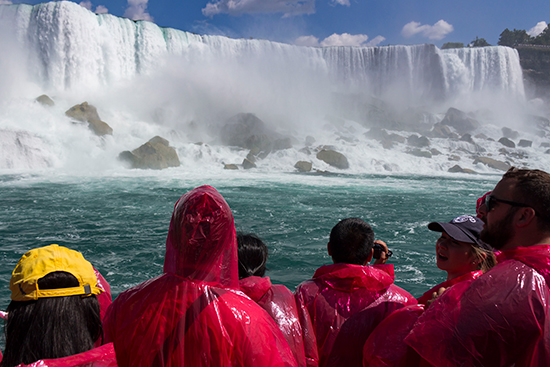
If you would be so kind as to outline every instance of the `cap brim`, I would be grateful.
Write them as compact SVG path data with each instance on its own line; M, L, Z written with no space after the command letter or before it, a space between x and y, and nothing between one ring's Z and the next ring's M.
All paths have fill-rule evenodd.
M457 226L450 223L432 222L428 224L428 229L438 232L444 232L448 234L451 238L457 241L474 244L478 245L478 241L474 239L467 234Z

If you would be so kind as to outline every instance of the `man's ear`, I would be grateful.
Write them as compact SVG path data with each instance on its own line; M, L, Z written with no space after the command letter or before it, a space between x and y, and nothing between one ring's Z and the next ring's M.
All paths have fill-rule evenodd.
M516 225L519 227L524 227L528 225L535 219L536 215L536 213L534 209L530 207L523 207L518 210L519 214L519 216L517 219Z
M369 264L373 257L374 252L374 248L372 248L370 253L367 259L363 265L365 265Z
M332 256L330 242L328 242L327 245L327 249L329 256L333 257Z

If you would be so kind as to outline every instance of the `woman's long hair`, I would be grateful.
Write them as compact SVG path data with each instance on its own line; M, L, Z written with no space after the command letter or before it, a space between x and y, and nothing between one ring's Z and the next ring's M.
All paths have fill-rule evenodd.
M95 295L85 297L75 296L41 298L35 301L11 301L7 309L8 315L4 329L6 337L6 345L1 367L10 367L22 364L29 364L41 359L49 359L65 357L87 351L93 348L95 342L102 334L99 303ZM64 272L53 272L38 280L39 289L50 289L75 287L79 285L77 279L71 274Z

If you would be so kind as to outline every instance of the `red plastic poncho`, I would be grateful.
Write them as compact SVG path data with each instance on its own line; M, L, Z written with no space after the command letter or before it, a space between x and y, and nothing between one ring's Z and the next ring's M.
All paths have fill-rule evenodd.
M111 342L100 347L78 354L66 357L55 359L46 359L37 361L28 365L21 364L17 367L25 367L23 366L32 367L116 367L117 363L114 348Z
M221 195L211 186L201 186L182 196L175 206L167 238L164 274L123 292L112 304L107 313L105 324L106 340L114 342L118 362L120 366L136 367L141 366L297 366L293 355L280 330L268 314L239 290L236 234L231 210Z
M394 278L393 264L364 266L340 263L321 267L315 273L312 279L301 283L295 291L298 306L306 311L312 321L316 336L320 360L319 366L362 366L362 352L365 341L374 328L387 316L394 311L408 305L417 304L416 299L409 293L393 284Z
M99 302L100 306L100 316L102 321L104 320L106 312L112 301L111 289L109 284L97 269L93 268L97 278L97 284L98 288L102 289L104 291L102 293L96 296Z
M547 366L550 359L550 245L519 247L501 253L498 258L499 264L475 280L459 283L440 296L419 319L405 340L407 344L415 349L421 357L436 366Z
M303 329L310 338L314 334L311 323L301 326L299 318L299 314L294 295L288 288L283 285L272 285L269 277L263 277L251 276L240 280L240 287L243 292L262 307L275 321L283 333L288 343L299 366L304 367L307 365L312 366L318 366L318 357L315 339L308 344L311 348L307 348L308 356L304 347L304 342Z
M447 288L452 286L463 281L474 279L482 275L484 271L478 270L477 271L469 272L453 279L443 282L435 286L426 292L420 297L417 300L419 304L423 304L425 305L428 301L432 299L433 293L438 291L441 288Z
M433 292L437 292L441 287L448 288L458 283L476 278L484 273L481 271L473 271L448 281L443 282L435 286L417 299L419 304L405 307L394 312L380 323L370 335L365 344L363 350L363 366L366 367L408 367L418 364L416 353L409 353L408 347L404 342L405 338L411 330L418 319L424 312L426 302L431 299Z

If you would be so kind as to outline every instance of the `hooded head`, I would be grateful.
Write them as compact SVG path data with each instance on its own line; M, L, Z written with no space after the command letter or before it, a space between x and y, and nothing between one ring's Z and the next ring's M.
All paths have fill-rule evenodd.
M200 186L186 193L176 202L170 225L166 243L166 252L164 266L164 273L172 273L192 280L216 283L224 287L238 287L238 264L236 234L232 212L223 197L212 186Z

